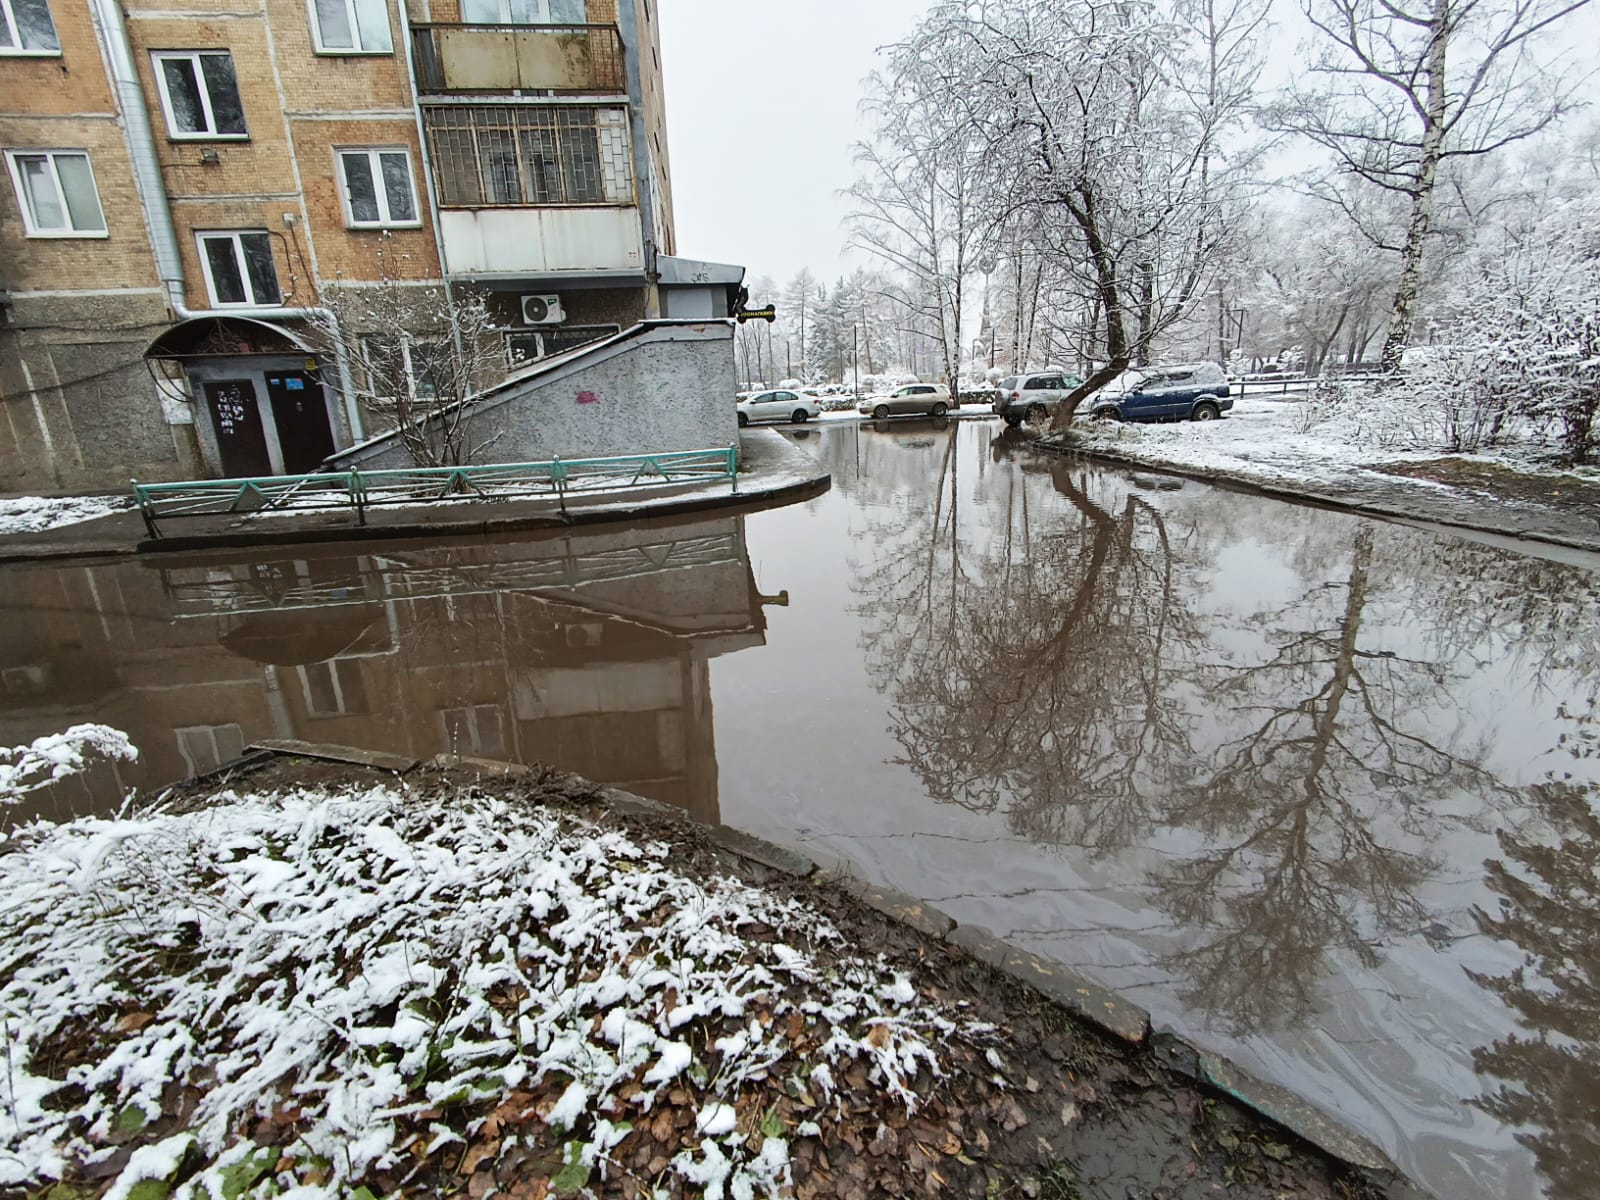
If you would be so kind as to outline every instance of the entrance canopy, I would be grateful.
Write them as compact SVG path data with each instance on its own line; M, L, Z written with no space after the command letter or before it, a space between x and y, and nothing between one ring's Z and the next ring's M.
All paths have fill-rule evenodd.
M182 320L155 338L143 352L146 359L181 360L249 355L316 354L318 349L300 333L282 325L253 318L221 314Z

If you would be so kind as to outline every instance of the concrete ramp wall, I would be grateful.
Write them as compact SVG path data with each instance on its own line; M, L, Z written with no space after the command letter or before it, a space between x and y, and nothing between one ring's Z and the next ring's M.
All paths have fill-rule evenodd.
M494 440L473 462L526 462L725 447L737 441L733 323L727 320L662 320L644 322L603 340L520 370L470 402L469 442L474 445ZM414 466L398 438L390 432L333 455L326 462L335 469L379 469Z

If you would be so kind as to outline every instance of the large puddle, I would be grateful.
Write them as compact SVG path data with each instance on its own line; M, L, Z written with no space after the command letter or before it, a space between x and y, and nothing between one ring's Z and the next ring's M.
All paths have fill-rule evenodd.
M18 817L104 810L123 785L148 789L219 765L257 738L296 738L428 756L443 750L557 764L837 860L1115 986L1166 1024L1315 1100L1381 1144L1441 1197L1592 1196L1600 1135L1600 572L1458 539L1167 479L1030 456L994 423L899 422L796 432L833 470L833 492L809 503L755 514L539 540L307 547L0 573L0 744L94 720L128 731L141 759L60 786Z

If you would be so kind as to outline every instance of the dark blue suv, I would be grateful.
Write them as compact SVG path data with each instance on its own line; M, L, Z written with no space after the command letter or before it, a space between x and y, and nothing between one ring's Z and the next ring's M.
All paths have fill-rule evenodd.
M1229 383L1221 367L1212 361L1131 370L1121 377L1122 390L1105 390L1092 397L1092 413L1096 418L1137 421L1178 420L1214 420L1233 407Z

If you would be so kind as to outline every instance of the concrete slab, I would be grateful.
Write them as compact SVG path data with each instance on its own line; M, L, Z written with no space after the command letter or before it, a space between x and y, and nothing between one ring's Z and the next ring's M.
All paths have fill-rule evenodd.
M272 739L253 742L246 750L265 750L319 760L345 763L401 773L405 773L417 765L418 759L346 746L312 743L290 739Z
M873 884L856 876L830 871L818 871L811 879L820 886L833 886L854 897L873 909L932 937L942 939L955 928L956 922L941 910L897 889Z

